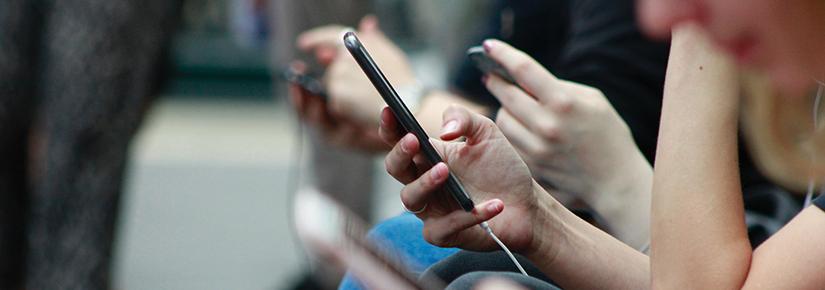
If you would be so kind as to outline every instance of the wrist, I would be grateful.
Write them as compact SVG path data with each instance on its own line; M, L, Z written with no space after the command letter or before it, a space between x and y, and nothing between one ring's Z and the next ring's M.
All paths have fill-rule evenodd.
M521 253L530 260L538 264L548 265L554 262L558 254L566 236L568 223L565 214L570 212L560 203L556 200L537 183L533 180L533 188L534 194L537 198L535 205L532 227L532 238L530 244Z
M587 193L582 196L586 202L598 210L611 210L611 207L623 207L625 204L621 201L626 201L628 197L640 195L649 195L652 185L653 171L652 167L644 156L634 145L632 154L621 154L617 156L626 156L611 167L617 170L601 179L600 183L596 181L592 191Z
M417 113L420 107L422 100L433 90L430 88L425 86L418 81L413 79L397 87L397 92L407 107L413 114Z

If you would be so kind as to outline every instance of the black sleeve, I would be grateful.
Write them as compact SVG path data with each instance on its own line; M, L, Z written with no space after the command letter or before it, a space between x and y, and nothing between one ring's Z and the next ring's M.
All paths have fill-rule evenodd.
M669 49L669 43L651 41L644 36L637 25L633 0L577 0L571 7L571 28L569 40L556 65L550 69L560 78L588 85L601 90L630 128L637 145L651 163L655 150L662 100L664 79Z
M634 0L613 0L541 1L513 0L501 3L488 22L487 34L482 38L497 37L526 52L560 78L592 86L602 91L630 128L637 144L646 157L651 161L654 155L658 128L665 71L669 44L651 41L642 35L636 23ZM497 101L480 82L481 74L466 58L453 78L454 89L471 99L494 108L499 106ZM511 13L514 17L512 34L501 37L502 14Z
M532 56L546 67L552 67L564 46L569 28L569 0L544 0L540 1L526 0L499 0L495 5L481 34L472 45L481 45L483 40L493 38L502 40ZM452 76L451 83L452 89L470 99L482 104L495 108L499 106L498 102L486 89L480 81L482 74L467 57L463 57Z
M820 208L820 209L825 210L825 195L822 195L813 200L813 204Z

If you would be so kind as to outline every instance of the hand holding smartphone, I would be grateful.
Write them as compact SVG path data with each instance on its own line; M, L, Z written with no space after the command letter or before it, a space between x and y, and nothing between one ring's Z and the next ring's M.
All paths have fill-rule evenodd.
M303 72L291 66L283 70L282 75L283 80L295 85L308 92L313 95L317 96L326 101L328 100L328 96L318 74Z
M513 84L517 84L517 83L514 77L512 77L504 67L496 61L490 58L482 46L475 46L468 49L466 53L469 58L473 61L477 68L485 74L494 74L507 81Z
M421 149L431 166L443 161L438 153L429 141L429 137L418 122L379 68L357 37L354 32L348 32L343 36L344 45L357 62L389 107L401 125L406 131L414 134L418 138ZM474 207L474 203L467 193L457 177L450 172L445 184L444 188L459 204L464 211L472 211Z

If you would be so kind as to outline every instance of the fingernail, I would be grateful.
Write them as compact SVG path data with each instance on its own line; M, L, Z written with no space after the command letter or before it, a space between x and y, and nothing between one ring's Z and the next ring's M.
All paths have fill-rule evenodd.
M443 174L444 169L445 165L443 163L439 163L434 166L432 171L431 172L431 176L434 180L438 180Z
M486 84L488 79L489 78L487 74L483 74L485 75L482 75L481 80L483 84Z
M410 151L410 145L411 139L410 135L408 135L401 139L401 148L404 153L409 153Z
M454 132L455 131L458 129L458 121L455 120L451 120L445 124L442 130L442 135Z
M495 212L501 210L501 208L502 204L499 202L491 202L487 207L488 211Z
M490 53L491 49L493 48L494 44L492 40L485 40L483 43L483 47L485 51L485 52Z

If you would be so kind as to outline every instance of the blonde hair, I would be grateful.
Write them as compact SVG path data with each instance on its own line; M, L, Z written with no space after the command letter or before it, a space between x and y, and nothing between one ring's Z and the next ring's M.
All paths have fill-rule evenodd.
M743 94L742 115L742 123L747 143L756 163L765 175L782 185L797 192L805 192L812 183L816 184L825 181L825 132L821 115L825 118L821 100L824 91L821 81L813 93L802 96L784 96L772 87L769 80L763 75L749 71L742 76Z

